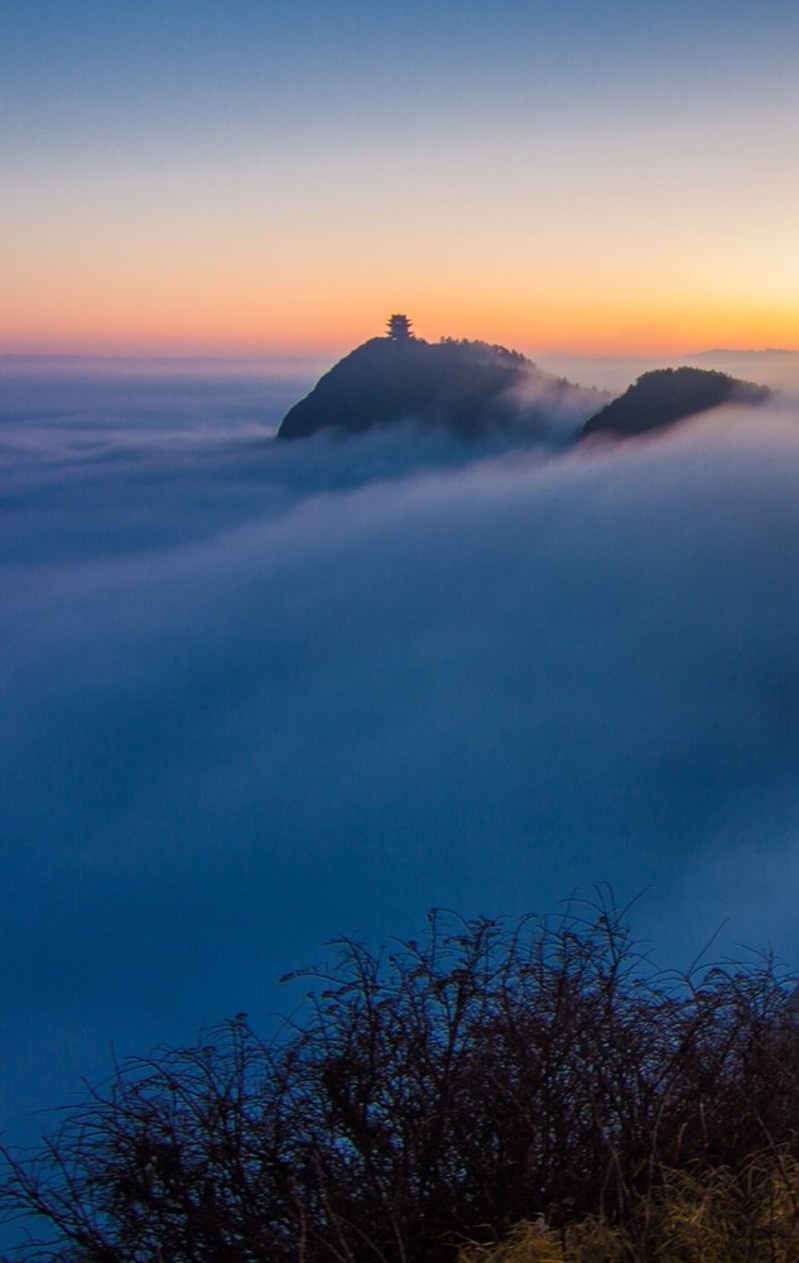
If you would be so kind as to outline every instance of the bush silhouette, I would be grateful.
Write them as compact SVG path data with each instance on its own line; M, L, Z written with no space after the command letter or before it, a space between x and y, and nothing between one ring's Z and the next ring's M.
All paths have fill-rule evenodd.
M303 1016L263 1039L243 1015L216 1028L199 1044L128 1061L64 1118L35 1155L7 1151L1 1198L6 1215L35 1216L42 1233L21 1252L29 1260L189 1263L205 1260L288 1263L436 1263L455 1259L467 1240L478 1251L538 1220L555 1245L597 1223L634 1252L618 1256L646 1260L657 1208L680 1172L694 1180L722 1170L741 1180L758 1154L776 1171L799 1155L799 1034L789 999L791 984L769 959L747 968L698 968L683 978L659 974L629 936L623 911L603 901L573 906L558 918L504 923L431 912L424 935L387 951L342 938L330 975L300 972L316 981Z

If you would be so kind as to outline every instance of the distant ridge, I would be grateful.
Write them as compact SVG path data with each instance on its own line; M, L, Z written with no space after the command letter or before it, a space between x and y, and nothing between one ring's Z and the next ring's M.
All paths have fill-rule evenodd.
M655 369L644 374L620 396L587 421L582 432L583 439L603 433L619 438L627 438L661 430L691 416L707 411L725 403L756 404L764 402L773 392L767 387L738 379L721 372L692 367Z
M769 347L765 348L736 349L720 347L694 353L686 358L695 359L711 359L724 358L728 359L762 357L799 357L799 349Z

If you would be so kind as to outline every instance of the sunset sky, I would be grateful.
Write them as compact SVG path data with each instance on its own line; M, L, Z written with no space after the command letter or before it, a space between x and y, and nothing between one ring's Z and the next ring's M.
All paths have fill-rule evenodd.
M126 0L0 0L0 159L2 171L0 258L0 352L273 354L340 351L380 330L389 310L408 311L420 335L481 337L535 352L672 354L714 346L799 348L799 250L797 244L799 105L799 7L780 0L562 0L557 5L514 0Z

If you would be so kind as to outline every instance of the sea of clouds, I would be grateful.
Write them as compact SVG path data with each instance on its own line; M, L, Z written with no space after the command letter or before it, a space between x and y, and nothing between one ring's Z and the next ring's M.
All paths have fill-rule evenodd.
M420 933L428 907L445 906L467 915L554 911L571 893L609 882L621 902L647 890L632 912L635 929L667 964L686 965L721 926L712 954L770 949L799 967L799 495L799 359L759 356L734 371L783 388L768 408L720 410L656 438L616 446L483 448L401 427L383 435L277 443L270 437L282 413L314 380L309 367L0 361L2 785L0 800L1 1126L6 1142L26 1141L50 1120L30 1112L61 1104L109 1071L112 1057L195 1038L201 1026L243 1010L265 1028L272 1010L290 1011L299 993L275 986L280 973L326 960L325 940L342 932L379 942ZM586 385L609 383L608 363L572 372Z

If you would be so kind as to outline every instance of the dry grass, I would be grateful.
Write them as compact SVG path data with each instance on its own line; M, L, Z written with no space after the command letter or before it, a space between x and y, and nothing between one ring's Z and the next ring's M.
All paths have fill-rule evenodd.
M557 1229L543 1216L517 1224L503 1240L491 1245L469 1242L460 1249L459 1263L705 1263L795 1263L799 1256L799 1163L785 1153L771 1152L754 1157L737 1174L726 1168L666 1171L661 1186L632 1208L627 1225L622 1230L590 1215Z

